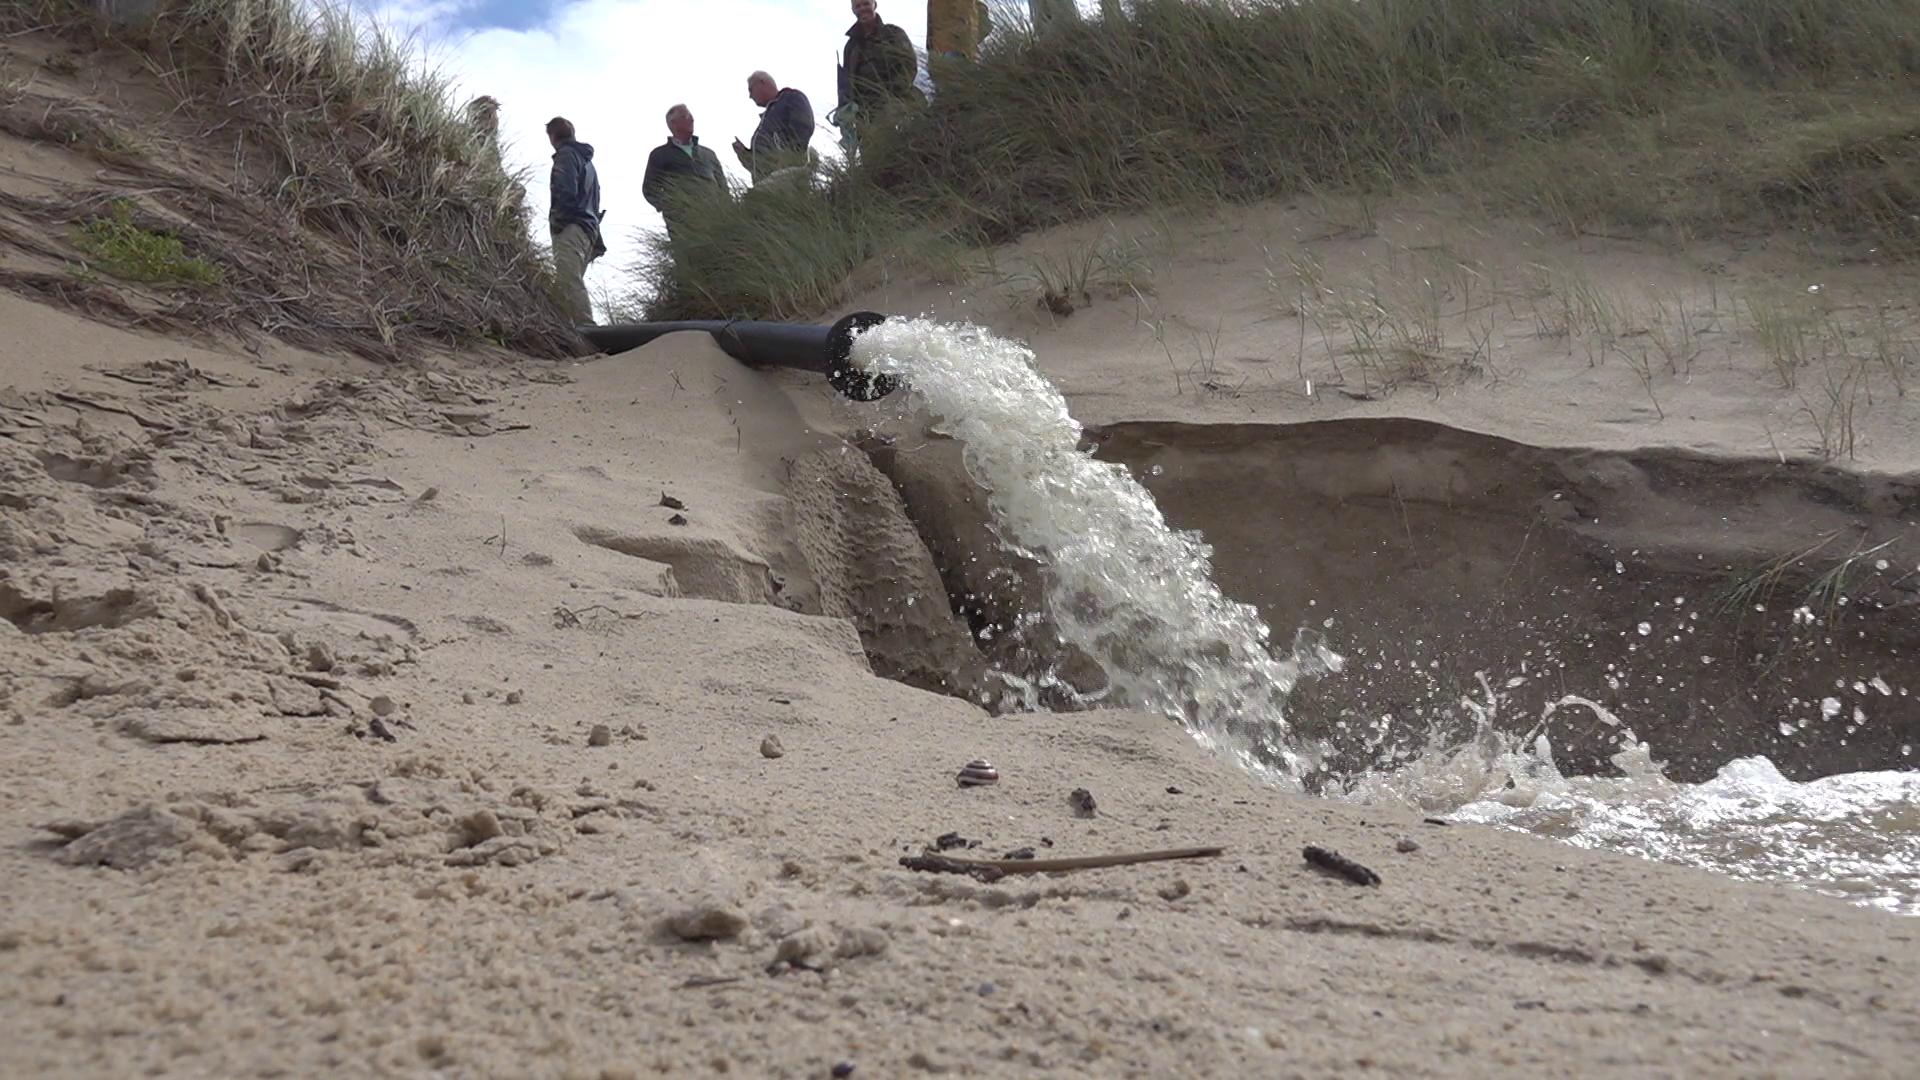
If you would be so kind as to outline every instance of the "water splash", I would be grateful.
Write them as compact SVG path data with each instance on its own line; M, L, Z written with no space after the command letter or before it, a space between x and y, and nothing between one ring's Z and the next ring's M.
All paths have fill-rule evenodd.
M1789 780L1764 756L1732 760L1703 784L1671 781L1649 747L1604 706L1572 694L1547 705L1535 725L1523 734L1502 733L1495 721L1509 699L1476 672L1483 696L1460 701L1477 725L1474 737L1456 745L1434 728L1425 747L1402 767L1357 777L1339 797L1363 804L1388 804L1547 837L1578 847L1612 850L1752 881L1796 886L1898 914L1920 916L1920 774L1899 772L1852 773L1802 781ZM1564 775L1554 763L1550 728L1597 722L1616 731L1615 776Z
M933 429L960 441L967 471L989 494L990 522L1001 544L1048 567L1048 611L1065 639L1090 655L1109 675L1108 699L1178 717L1200 741L1260 774L1294 783L1318 762L1319 750L1296 739L1282 709L1289 691L1300 679L1340 671L1344 661L1313 631L1299 633L1288 656L1275 656L1268 626L1253 607L1226 599L1212 579L1210 549L1197 534L1170 529L1151 496L1123 466L1098 461L1080 447L1082 431L1061 393L1035 368L1031 351L977 329L892 319L858 338L852 358L863 370L903 376L913 401L933 416ZM1576 846L1612 849L1752 880L1796 885L1899 913L1920 915L1920 773L1859 773L1794 783L1764 758L1736 759L1703 785L1672 782L1645 743L1602 705L1574 694L1552 701L1533 724L1500 722L1509 696L1478 672L1479 695L1458 700L1475 733L1460 741L1457 727L1434 725L1420 753L1354 779L1332 796L1362 803L1388 803L1557 839ZM1551 728L1603 723L1616 734L1615 776L1566 776L1554 764ZM1037 697L1037 688L1008 679L1015 697ZM1879 677L1854 689L1893 693ZM1839 715L1838 698L1819 707L1829 721Z
M1103 668L1119 701L1176 717L1205 744L1249 767L1295 782L1312 764L1312 753L1294 738L1283 713L1284 698L1301 677L1338 669L1342 660L1322 643L1303 636L1290 655L1275 656L1268 627L1254 607L1225 598L1213 580L1210 547L1195 533L1169 528L1151 494L1120 464L1101 462L1079 447L1083 428L1070 414L1064 396L1035 368L1030 350L980 330L917 319L888 321L859 336L851 359L864 371L902 376L912 400L932 414L934 431L959 439L967 472L988 494L992 526L1007 549L1047 566L1050 611L1064 639L1083 650Z

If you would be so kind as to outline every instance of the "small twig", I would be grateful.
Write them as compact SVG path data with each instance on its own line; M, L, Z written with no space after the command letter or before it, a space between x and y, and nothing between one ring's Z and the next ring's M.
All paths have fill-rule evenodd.
M1376 872L1335 851L1314 846L1307 846L1302 850L1305 861L1321 869L1340 875L1361 886L1378 886L1382 880Z
M911 870L926 872L966 874L990 883L1008 874L1028 874L1058 872L1109 867L1169 860L1214 857L1224 853L1224 847L1197 847L1138 853L1128 853L1048 859L1011 859L989 860L964 859L938 855L905 856L900 859L900 865Z
M554 615L557 626L561 628L577 627L584 624L584 616L598 611L618 616L619 612L603 605L596 604L577 610L568 608L563 604L556 607Z
M744 981L744 976L692 976L679 985L679 989L694 989L736 983Z

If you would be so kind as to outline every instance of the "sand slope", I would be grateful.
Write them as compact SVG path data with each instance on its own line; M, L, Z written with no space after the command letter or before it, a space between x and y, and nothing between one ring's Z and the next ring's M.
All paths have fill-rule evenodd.
M1369 201L1316 197L1200 215L1127 216L1054 230L987 254L940 251L881 266L872 287L845 306L970 321L1030 342L1086 424L1149 420L1220 423L1265 423L1376 417L1422 419L1544 447L1681 448L1719 455L1774 459L1825 458L1896 475L1920 468L1920 319L1912 269L1897 262L1846 260L1814 239L1784 235L1686 241L1554 233L1528 222L1487 216L1437 195Z
M1164 721L1125 712L991 717L961 700L874 677L856 625L908 667L953 647L883 486L862 489L861 459L808 425L841 412L806 380L747 373L699 338L578 365L366 371L303 353L223 354L125 334L0 296L0 543L4 543L0 724L0 1075L821 1076L849 1061L858 1075L1900 1076L1920 1044L1920 952L1912 923L1802 895L1481 830L1275 795L1220 767ZM1030 845L1051 856L1224 843L1224 858L987 883L904 871L896 861L954 830L996 855ZM874 576L820 554L831 521L883 552L904 604L893 616L808 614L876 589ZM1365 889L1306 868L1302 845L1329 845L1379 871L1384 884ZM1002 769L998 788L959 789L953 771L976 756ZM1068 807L1077 786L1100 802L1090 820ZM662 492L685 502L688 525L669 525ZM823 969L767 972L777 954Z

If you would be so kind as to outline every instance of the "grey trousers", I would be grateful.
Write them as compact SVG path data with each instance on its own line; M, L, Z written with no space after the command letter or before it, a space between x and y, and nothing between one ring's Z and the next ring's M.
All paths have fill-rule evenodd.
M562 231L552 234L552 245L556 276L556 284L563 309L575 325L593 325L591 304L584 282L584 274L592 255L592 242L584 228L578 225L568 225Z

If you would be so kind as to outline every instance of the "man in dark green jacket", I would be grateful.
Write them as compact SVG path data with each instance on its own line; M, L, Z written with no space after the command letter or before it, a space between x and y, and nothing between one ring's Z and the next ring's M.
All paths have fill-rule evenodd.
M701 144L694 134L694 118L687 106L679 103L667 111L666 118L670 134L669 140L651 152L643 179L642 193L646 200L665 217L670 238L674 229L671 192L682 185L710 185L723 195L729 191L724 170L716 153Z
M851 8L857 22L846 32L848 38L839 72L839 104L829 121L857 138L858 128L899 104L925 105L925 97L915 84L919 57L905 29L880 20L875 0L852 0Z

